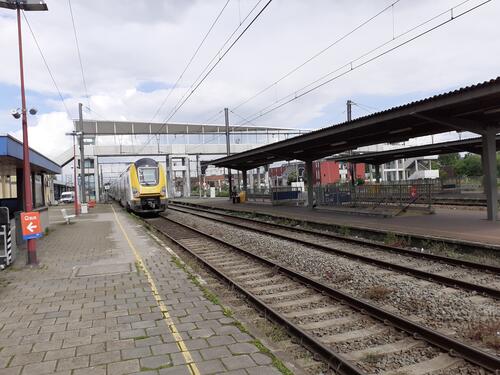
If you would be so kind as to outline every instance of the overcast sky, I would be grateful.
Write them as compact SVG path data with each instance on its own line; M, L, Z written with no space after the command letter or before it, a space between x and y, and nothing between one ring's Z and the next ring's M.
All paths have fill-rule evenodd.
M29 12L27 16L72 116L76 118L79 100L95 112L83 111L86 118L150 121L174 84L212 23L226 2L213 0L71 0L89 97L85 94L67 0L47 0L49 12ZM224 121L217 113L227 106L239 115L248 118L283 97L296 92L313 81L384 43L389 44L355 63L354 66L449 18L449 12L404 37L398 35L461 2L442 0L401 1L260 96L240 107L234 108L395 1L377 0L352 1L342 0L274 0L171 120L185 122ZM317 90L252 122L258 125L309 128L323 127L345 120L345 101L350 98L362 106L352 109L355 117L453 89L495 78L500 72L500 0L493 1L339 78ZM30 145L54 158L70 145L71 139L63 134L73 128L24 21L23 20L25 67L28 107L38 107L39 115L30 118ZM237 35L268 1L262 0L246 21L246 16L259 0L231 0L189 68L154 121L164 121L174 106L236 28L242 23ZM20 135L21 122L10 117L10 111L20 105L18 56L15 12L0 8L0 132ZM482 2L476 0L470 0L453 11L455 15ZM231 121L238 123L242 120L232 113Z

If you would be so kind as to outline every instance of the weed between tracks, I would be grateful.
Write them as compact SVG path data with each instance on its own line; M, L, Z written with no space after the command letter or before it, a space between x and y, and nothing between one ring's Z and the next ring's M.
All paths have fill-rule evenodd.
M393 289L388 288L384 286L375 286L373 287L368 289L364 292L363 296L366 298L378 301L387 298L393 291Z
M380 361L384 356L384 355L376 353L367 353L361 360L370 364L374 364Z
M500 321L492 317L485 321L473 322L469 323L467 335L472 340L480 341L484 344L498 351L500 348Z
M411 236L399 236L394 233L390 232L388 232L384 238L383 242L387 245L392 246L399 247L403 248L411 246L412 241Z
M337 233L345 237L349 237L350 235L350 228L346 226L340 226L338 229Z
M273 365L283 374L286 375L293 375L293 372L290 371L283 363L283 362L276 358L268 348L259 341L259 340L256 339L252 341L252 342L262 354L269 356L272 360Z
M243 333L250 334L249 330L240 322L234 318L232 310L222 305L218 297L207 288L201 284L199 278L188 269L187 265L183 261L176 257L172 257L172 261L177 267L181 269L187 274L189 279L201 290L206 299L221 307L223 313L226 317L230 317L235 320L231 323L235 326ZM278 358L260 341L254 338L252 342L262 354L266 355L271 359L273 366L277 368L283 375L293 375L293 372L289 370L283 362ZM274 327L282 329L277 326ZM279 332L276 329L275 332Z

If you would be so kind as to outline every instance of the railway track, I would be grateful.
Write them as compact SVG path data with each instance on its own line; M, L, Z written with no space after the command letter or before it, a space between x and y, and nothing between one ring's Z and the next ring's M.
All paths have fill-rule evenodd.
M417 373L468 374L500 373L500 360L492 355L378 307L363 300L349 295L304 274L278 264L269 259L257 255L181 223L164 217L146 220L149 224L183 248L221 278L232 285L268 316L286 328L313 352L318 354L339 374L412 374Z
M439 283L451 287L476 292L495 299L500 299L500 290L495 287L498 282L498 277L500 273L500 268L467 261L428 254L386 245L375 244L366 240L350 239L332 234L308 229L290 227L282 224L270 223L248 218L241 218L235 216L198 208L188 208L170 204L169 209L241 228L295 242L330 253L334 253L345 257L426 280ZM471 272L481 276L481 284L467 281L471 276ZM421 267L415 267L414 258L429 260ZM447 265L443 271L439 264ZM452 277L439 272L452 273ZM399 254L395 259L394 254ZM486 268L487 274L483 275Z

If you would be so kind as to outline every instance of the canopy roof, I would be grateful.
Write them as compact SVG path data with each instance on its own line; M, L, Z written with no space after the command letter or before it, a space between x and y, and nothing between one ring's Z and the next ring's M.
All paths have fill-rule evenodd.
M15 168L23 168L23 143L9 135L0 135L0 171L6 174L15 172ZM61 166L40 153L30 148L29 151L30 164L32 172L38 173L55 174L61 174ZM14 172L6 172L13 170Z
M399 159L435 155L448 154L458 152L467 152L479 154L482 154L483 146L481 138L473 138L464 140L454 141L404 148L395 149L386 151L361 153L353 155L342 155L331 158L332 160L343 161L358 163L364 163L378 165ZM500 149L500 136L496 136L496 141L497 149Z
M406 104L347 122L341 123L306 134L237 154L203 163L205 164L242 170L246 170L278 161L298 159L306 161L315 160L364 146L379 144L389 142L393 143L406 141L411 138L441 133L454 130L461 131L470 131L480 134L484 132L486 127L500 128L500 76L495 79Z

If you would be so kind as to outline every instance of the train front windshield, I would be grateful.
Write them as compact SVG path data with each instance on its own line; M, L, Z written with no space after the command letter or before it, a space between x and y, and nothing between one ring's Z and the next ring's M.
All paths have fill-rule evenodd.
M158 168L156 167L143 167L138 169L139 175L139 181L141 185L149 186L153 185L157 185L158 181Z

